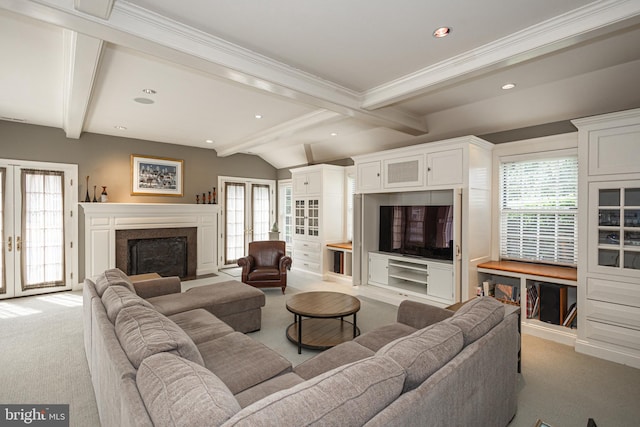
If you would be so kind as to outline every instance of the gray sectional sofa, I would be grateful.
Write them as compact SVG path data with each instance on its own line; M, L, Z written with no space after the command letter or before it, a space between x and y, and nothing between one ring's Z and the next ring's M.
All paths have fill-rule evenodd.
M516 413L519 339L517 309L503 305L491 298L476 298L455 312L405 300L398 309L397 322L374 330L319 354L295 367L281 355L233 328L212 313L212 298L193 298L172 304L170 298L181 300L187 292L160 295L163 287L130 282L119 270L109 270L94 281L85 281L84 296L85 345L102 426L302 426L306 425L347 426L460 426L475 425L506 426ZM226 316L237 321L240 313L255 310L248 301L226 297ZM238 292L248 291L241 282L234 282ZM174 308L164 313L168 305Z

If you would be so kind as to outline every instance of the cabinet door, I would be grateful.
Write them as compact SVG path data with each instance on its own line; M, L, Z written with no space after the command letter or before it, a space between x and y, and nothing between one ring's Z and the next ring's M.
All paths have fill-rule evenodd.
M454 295L453 284L453 270L451 265L447 265L436 263L428 263L427 295L430 296L440 298L447 300L453 300Z
M422 187L424 184L424 156L420 154L412 156L386 160L383 161L384 173L384 188L391 188Z
M631 126L617 126L612 128L589 132L589 175L599 175L629 173L636 173L640 172L640 162L638 162L638 153L640 149L640 124Z
M317 199L307 199L307 213L306 217L307 223L307 235L310 237L319 237L320 233L320 201Z
M357 165L357 188L359 193L374 192L381 190L381 161L374 161L372 162L361 163Z
M293 195L306 195L307 189L307 174L292 174Z
M306 188L306 195L319 195L322 189L322 174L320 171L318 171L307 173Z
M300 173L292 174L293 192L294 195L319 195L322 188L322 174L319 170L314 172Z
M376 283L386 285L388 284L388 257L384 255L373 253L369 253L369 261L368 265L369 281L371 283Z
M302 237L307 235L306 227L306 215L307 207L305 199L295 199L294 202L294 237Z
M589 271L631 277L640 277L640 181L619 181L591 183L589 189L589 233L588 248Z
M462 149L449 150L427 154L427 186L463 184L463 156Z

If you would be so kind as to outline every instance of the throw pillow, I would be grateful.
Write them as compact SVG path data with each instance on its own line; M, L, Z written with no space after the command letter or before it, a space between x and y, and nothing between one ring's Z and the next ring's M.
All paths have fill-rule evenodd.
M136 376L136 382L142 398L152 420L155 426L214 426L222 424L241 409L239 404L225 384L212 372L197 364L169 353L159 353L145 359L140 366Z
M127 287L130 291L135 293L135 289L132 283L129 279L127 275L118 268L113 268L115 269L110 269L99 275L95 281L95 285L96 291L101 298L104 292L108 287L116 285L121 286Z
M137 369L145 358L160 352L170 352L204 366L204 362L201 355L196 346L186 333L172 321L154 309L139 305L135 305L121 309L116 319L115 326L116 335L133 366Z
M505 311L504 305L495 299L489 296L476 298L463 305L454 315L445 321L457 326L461 329L464 337L464 346L469 345L484 335L503 320Z
M152 305L132 292L126 286L111 286L106 289L103 294L101 300L107 312L107 316L112 323L115 323L117 316L121 309L127 307L135 305L140 305L152 308L154 307Z
M459 353L463 346L464 341L462 331L456 326L440 322L416 332L406 337L400 338L388 344L376 353L379 355L383 355L391 358L404 368L407 374L403 392L409 391L417 387Z

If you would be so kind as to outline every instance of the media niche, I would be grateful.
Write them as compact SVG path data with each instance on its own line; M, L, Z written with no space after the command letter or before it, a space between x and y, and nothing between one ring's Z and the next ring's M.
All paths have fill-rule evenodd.
M434 259L453 260L453 205L405 206L380 206L379 251Z

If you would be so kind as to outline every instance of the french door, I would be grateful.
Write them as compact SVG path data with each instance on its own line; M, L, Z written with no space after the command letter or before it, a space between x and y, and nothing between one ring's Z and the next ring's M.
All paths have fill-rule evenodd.
M0 160L0 235L3 241L0 262L0 299L71 289L73 283L77 278L77 267L74 262L77 257L77 249L72 247L77 233L77 219L73 213L77 204L77 192L73 186L77 179L77 166L23 161Z
M255 240L268 240L270 227L274 220L275 216L274 208L275 204L275 196L274 192L275 182L270 180L248 180L240 178L222 178L220 180L222 211L222 220L224 233L221 240L224 248L223 266L234 266L238 259L246 255L248 243Z

